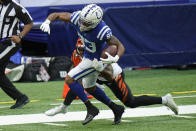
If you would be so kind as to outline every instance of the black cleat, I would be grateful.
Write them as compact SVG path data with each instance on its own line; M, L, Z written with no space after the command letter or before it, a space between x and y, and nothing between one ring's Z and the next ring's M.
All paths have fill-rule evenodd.
M121 121L122 114L123 114L125 109L124 106L119 105L115 105L114 109L112 109L112 110L114 114L114 120L113 125L119 124Z
M31 101L29 99L26 95L23 95L21 98L17 99L15 104L9 108L12 109L17 109L21 108L26 104Z
M84 125L85 125L91 121L92 121L95 116L98 115L99 111L95 106L92 106L88 109L87 107L87 114L85 120L81 123Z

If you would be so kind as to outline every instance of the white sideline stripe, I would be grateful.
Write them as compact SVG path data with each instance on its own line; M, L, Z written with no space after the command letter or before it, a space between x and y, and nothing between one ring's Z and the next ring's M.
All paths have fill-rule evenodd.
M67 124L63 124L53 123L42 123L44 124L49 125L60 126L64 126L62 127L67 126L69 126Z
M131 120L121 120L121 122L134 122ZM112 121L115 119L111 118L110 119L106 119Z
M14 115L4 116L0 116L0 125L8 125L19 124L36 123L55 122L75 121L79 121L84 120L84 119L86 115L86 111L79 111L77 112L69 112L65 114L59 114L52 117L48 116L47 116L44 114L32 114ZM170 115L174 114L172 111L167 109L167 107L163 106L161 107L143 108L130 109L126 109L124 115L123 113L123 118L128 117L140 117L153 116ZM179 114L187 114L196 113L196 105L187 105L183 106L179 106ZM93 119L104 119L113 118L113 114L111 110L100 110L100 114Z
M196 118L196 117L192 116L179 115L174 115L174 117L178 117L191 119L189 118Z
M0 106L0 108L7 108L11 106L9 106Z

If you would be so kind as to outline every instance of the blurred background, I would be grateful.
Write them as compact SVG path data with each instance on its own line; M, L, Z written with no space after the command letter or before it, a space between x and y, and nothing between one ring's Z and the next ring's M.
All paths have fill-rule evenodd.
M34 20L34 24L33 28L24 39L22 42L22 48L16 55L11 58L11 61L16 64L25 64L39 61L44 59L46 64L45 68L48 68L52 57L64 56L69 59L73 50L74 50L76 41L78 37L76 32L72 25L61 21L56 21L51 24L51 36L43 32L39 29L40 25L47 17L51 12L60 12L64 11L71 12L82 9L87 4L92 3L96 3L104 9L104 20L112 30L114 35L117 36L124 45L126 50L124 55L119 62L120 66L126 69L144 69L164 67L174 67L182 70L187 69L188 66L194 67L196 62L196 36L195 38L196 30L196 0L123 0L119 1L115 0L85 0L81 1L73 0L46 0L42 1L38 0L18 0L30 13ZM61 66L66 66L63 62ZM69 68L69 63L68 61L67 68ZM70 69L62 69L66 71Z

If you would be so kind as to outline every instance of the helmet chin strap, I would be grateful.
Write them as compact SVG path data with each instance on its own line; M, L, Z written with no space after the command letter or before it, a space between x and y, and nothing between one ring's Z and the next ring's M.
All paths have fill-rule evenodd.
M82 31L80 32L89 31L95 28L98 24L95 24L97 25L87 27L83 25L80 25L80 31Z
M80 27L80 31L82 32L91 30L91 28L86 27L82 25Z

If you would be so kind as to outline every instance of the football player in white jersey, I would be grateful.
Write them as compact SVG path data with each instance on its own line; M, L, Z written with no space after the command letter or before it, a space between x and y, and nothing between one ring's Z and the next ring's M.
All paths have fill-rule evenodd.
M96 107L91 104L86 95L83 88L80 87L76 81L82 79L82 83L84 88L89 90L92 93L97 94L104 97L104 92L102 92L95 86L99 72L96 71L93 67L93 60L95 59L99 59L102 51L106 45L107 44L112 45L116 45L117 47L117 53L114 57L108 54L107 53L108 57L107 59L100 59L105 63L113 63L118 61L119 59L123 54L125 49L121 42L113 35L111 30L105 23L102 19L103 15L103 12L101 8L95 4L90 4L86 6L80 11L78 11L71 13L66 12L60 13L53 13L49 15L45 21L40 27L41 30L50 34L50 23L56 19L71 23L72 23L85 46L84 56L81 63L70 71L66 77L65 81L73 92L76 95L84 102L87 108L87 115L84 121L83 120L83 125L87 124L89 122L97 115L98 115L99 111Z
M133 96L133 95L130 88L125 81L124 74L122 68L116 63L108 64L107 67L103 68L102 63L98 62L99 61L94 61L93 65L97 71L101 72L100 76L98 78L97 82L96 86L99 87L103 84L107 85L118 99L126 106L131 108L135 108L141 106L145 106L157 104L163 104L168 107L177 115L178 113L178 108L171 95L169 94L166 95L162 97L150 96L146 95L138 96ZM61 105L51 109L45 112L46 115L52 116L60 113L64 113L64 114L68 112L68 108L72 102L76 97L76 95L70 90L69 90L66 97L65 98L64 102Z

